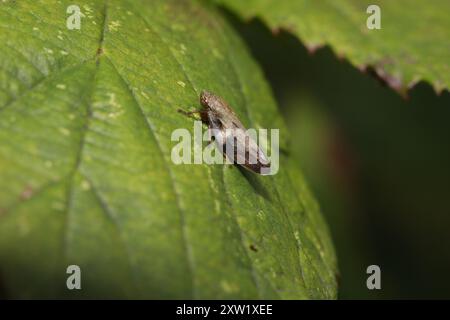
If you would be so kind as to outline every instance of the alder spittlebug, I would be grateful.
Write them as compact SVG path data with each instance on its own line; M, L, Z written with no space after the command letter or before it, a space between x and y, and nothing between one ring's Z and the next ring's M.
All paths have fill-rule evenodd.
M231 107L221 98L207 91L202 91L200 97L200 102L203 107L201 110L192 112L182 112L187 115L199 114L203 122L208 126L210 138L214 140L219 149L226 158L232 163L238 164L249 170L262 175L266 175L270 174L270 162L255 140L257 134L252 135L250 130L246 130Z

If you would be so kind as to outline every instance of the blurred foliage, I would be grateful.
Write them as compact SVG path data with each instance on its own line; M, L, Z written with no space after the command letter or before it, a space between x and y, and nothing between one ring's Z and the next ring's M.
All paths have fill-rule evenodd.
M446 249L450 241L450 150L448 140L450 136L450 95L447 91L438 96L428 84L421 83L409 92L409 97L405 99L367 73L361 73L345 60L338 59L327 47L312 54L293 36L285 32L273 34L259 21L244 23L228 12L229 18L244 37L269 79L289 125L292 137L290 147L319 201L330 226L337 250L340 273L339 298L450 298L450 251ZM366 267L372 264L380 265L382 273L382 290L369 291L366 287Z
M437 91L450 88L450 20L447 15L450 10L450 0L433 0L432 2L420 0L302 0L290 1L268 0L215 0L246 19L258 17L272 30L287 30L300 39L309 50L313 51L328 44L338 56L348 59L352 64L361 69L365 69L369 66L393 88L403 93L411 86L421 80L430 81ZM378 6L381 30L368 30L366 20L374 14L374 5Z

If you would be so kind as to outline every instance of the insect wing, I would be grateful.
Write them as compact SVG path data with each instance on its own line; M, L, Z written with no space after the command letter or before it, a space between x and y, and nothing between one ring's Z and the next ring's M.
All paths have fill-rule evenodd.
M270 163L266 156L253 137L245 130L241 128L225 129L225 153L232 163L236 163L250 170L259 174L268 174L270 170Z

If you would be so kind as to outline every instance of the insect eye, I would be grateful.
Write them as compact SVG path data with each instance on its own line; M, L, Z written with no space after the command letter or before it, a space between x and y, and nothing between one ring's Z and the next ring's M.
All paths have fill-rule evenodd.
M200 101L201 104L206 107L208 106L208 102L206 97L205 96L201 96Z

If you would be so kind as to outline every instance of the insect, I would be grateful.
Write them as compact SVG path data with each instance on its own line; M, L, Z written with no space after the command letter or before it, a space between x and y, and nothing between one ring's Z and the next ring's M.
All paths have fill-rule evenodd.
M199 114L203 123L208 126L210 134L210 139L214 140L222 154L233 163L238 164L249 170L262 175L266 175L270 174L270 162L262 150L247 131L230 106L221 98L207 91L202 91L200 95L200 102L203 107L201 110L192 112L179 111L186 115Z

